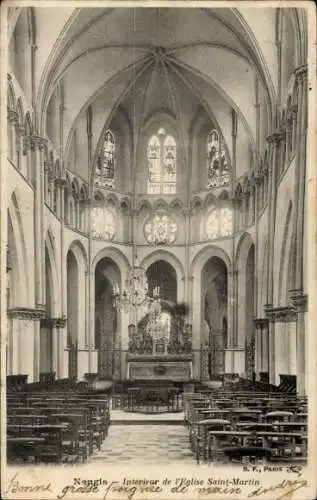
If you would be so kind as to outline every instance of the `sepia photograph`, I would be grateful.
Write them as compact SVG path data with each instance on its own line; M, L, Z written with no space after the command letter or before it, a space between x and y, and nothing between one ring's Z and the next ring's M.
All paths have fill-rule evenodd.
M3 499L141 500L254 498L314 500L316 493L316 282L316 12L313 2L60 2L4 1L1 10L1 108L2 116L1 217L1 332L2 376L1 451L2 495Z

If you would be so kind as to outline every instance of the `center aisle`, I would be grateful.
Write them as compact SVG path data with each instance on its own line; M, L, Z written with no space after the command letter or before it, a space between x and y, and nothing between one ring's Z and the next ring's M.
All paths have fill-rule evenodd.
M147 422L143 415L144 421L136 423L132 422L123 422L110 425L108 436L103 443L100 451L96 451L89 459L89 463L121 464L121 463L134 465L136 463L141 463L150 465L161 464L168 465L184 464L184 461L195 464L195 456L189 448L188 429L183 425L171 423L165 424L163 418L161 423L152 424L150 415Z

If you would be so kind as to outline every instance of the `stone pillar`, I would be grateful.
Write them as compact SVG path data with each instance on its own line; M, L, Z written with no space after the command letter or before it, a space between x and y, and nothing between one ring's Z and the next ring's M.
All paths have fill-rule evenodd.
M34 210L35 252L35 299L36 305L44 304L45 292L45 282L44 277L45 273L44 244L44 228L43 221L44 199L44 163L42 160L42 153L46 140L39 137L34 136L27 139L26 144L27 149L34 151L34 169L35 191ZM38 265L39 262L43 265Z
M238 271L237 270L233 271L229 271L228 274L228 335L228 347L236 347L238 343L237 334L237 285Z
M296 337L297 367L297 391L299 395L305 395L307 391L306 376L306 365L307 367L306 358L306 345L305 322L305 314L307 311L307 302L308 296L303 294L302 290L292 290L290 293L290 297L295 308L297 312Z
M271 144L272 150L272 164L269 179L268 216L268 246L267 259L268 279L267 300L267 304L273 304L274 262L274 249L275 229L276 207L277 185L277 176L279 156L279 147L281 139L281 133L277 131L267 138L268 142Z
M269 348L268 327L268 320L264 318L261 318L260 328L261 330L261 349L262 353L261 364L261 373L263 373L268 374L269 370Z
M244 187L243 189L242 202L242 225L241 229L245 228L248 224L248 215L247 198L249 195L249 191L247 187Z
M258 318L256 318L255 320L254 318L255 334L255 366L254 370L256 374L256 378L258 381L260 377L260 373L262 372L262 331L260 321L262 321Z
M8 321L12 324L10 325L11 333L11 345L12 351L8 354L12 356L11 363L11 372L13 375L18 374L28 374L28 382L38 381L40 369L40 321L44 316L46 312L42 309L38 309L17 307L8 310Z
M295 223L296 245L296 259L295 280L293 288L299 290L303 289L303 260L304 224L304 210L305 196L306 174L306 144L307 122L307 67L305 66L296 70L295 74L298 87L298 105L296 149L296 167L295 190L294 196L295 204L294 219Z
M275 385L277 381L276 379L275 364L275 348L276 350L275 341L275 329L274 316L271 312L273 308L271 305L265 305L264 307L266 315L268 316L268 361L269 383Z
M250 187L250 191L249 208L249 225L253 225L255 220L255 213L256 209L255 202L255 186L253 183Z
M288 346L285 345L285 333L289 331L284 328L285 323L290 323L296 321L298 315L294 307L277 307L275 308L266 306L265 310L269 321L269 379L271 384L279 385L279 375L288 371L289 359L284 360L289 354Z

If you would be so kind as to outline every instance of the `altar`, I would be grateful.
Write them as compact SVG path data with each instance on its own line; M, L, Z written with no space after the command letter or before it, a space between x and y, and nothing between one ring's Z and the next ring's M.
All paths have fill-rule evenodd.
M193 379L193 363L191 354L181 354L171 355L167 354L162 356L144 355L135 355L129 354L127 360L127 380L154 380L163 381L167 380L175 382L187 382Z
M186 382L193 380L192 330L191 324L185 324L184 315L184 305L177 305L154 299L152 303L148 314L144 316L137 326L130 324L129 331L129 351L127 357L127 379L131 381L154 381L152 380L163 381Z

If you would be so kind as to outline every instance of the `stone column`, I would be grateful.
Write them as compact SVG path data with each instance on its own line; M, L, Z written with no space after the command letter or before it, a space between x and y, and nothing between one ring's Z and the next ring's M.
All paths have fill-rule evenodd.
M306 358L306 346L305 323L305 313L307 312L307 308L308 296L303 294L302 290L292 290L290 293L290 297L295 308L297 312L296 337L297 365L297 391L299 395L305 395L307 391L306 376L306 365L307 367Z
M250 187L249 209L249 225L253 225L255 220L255 186L253 183Z
M258 379L260 378L260 374L262 371L262 331L260 321L262 321L258 318L256 318L255 320L254 318L255 336L255 368L256 378Z
M276 372L275 367L276 369L275 358L276 358L275 353L276 348L275 343L275 317L272 312L273 308L271 305L264 305L265 312L268 318L268 361L269 383L275 385L276 385Z
M44 316L46 312L42 309L38 309L17 307L8 310L8 318L11 323L12 347L12 357L11 370L12 374L27 374L29 382L38 381L40 369L40 321Z
M238 270L228 271L228 347L237 347L238 343L237 326L237 299L238 301L236 290L237 292L237 286Z
M248 224L248 215L247 198L249 195L249 191L247 187L244 187L243 189L242 202L242 225L241 229L245 228Z
M298 84L298 106L297 129L296 152L296 173L294 198L295 202L295 209L294 214L296 241L296 259L295 282L293 288L299 290L303 289L303 260L304 224L304 210L305 196L306 174L306 144L307 122L307 67L305 66L296 70L296 80Z
M42 156L42 153L46 140L39 137L34 136L27 139L27 147L34 151L34 169L35 189L34 212L35 251L35 299L36 305L40 305L44 304L45 290L45 282L44 277L45 273L44 244L44 226L43 222L44 198L44 164Z
M262 353L261 366L261 372L264 373L268 373L269 369L268 367L269 361L269 349L268 328L268 320L264 318L261 318L260 328L261 330L261 349Z

